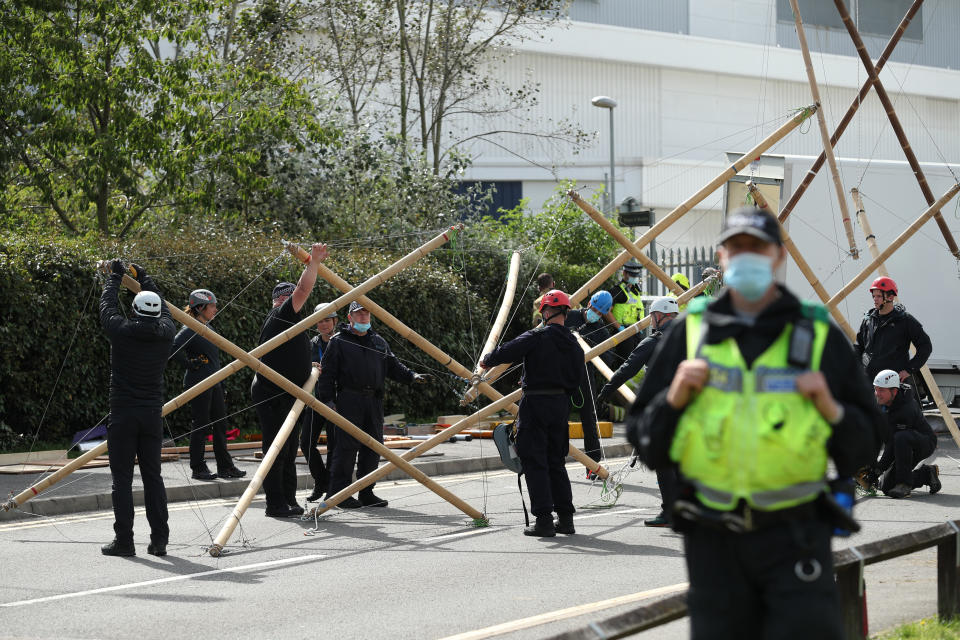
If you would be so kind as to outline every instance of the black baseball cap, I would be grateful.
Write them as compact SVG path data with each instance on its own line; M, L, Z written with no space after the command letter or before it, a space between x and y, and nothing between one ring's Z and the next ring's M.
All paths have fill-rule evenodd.
M361 302L357 301L352 301L348 309L348 313L352 313L356 311L365 309Z
M272 299L276 301L279 297L292 295L296 287L293 283L285 282L280 282L273 287Z
M770 213L755 207L742 207L729 214L725 220L717 244L722 244L735 235L746 234L777 245L782 245L781 231L779 221Z

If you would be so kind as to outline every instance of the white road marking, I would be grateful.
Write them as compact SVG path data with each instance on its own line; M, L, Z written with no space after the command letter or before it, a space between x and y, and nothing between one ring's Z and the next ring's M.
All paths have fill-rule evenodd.
M323 558L327 556L317 554L257 563L230 568L218 569L139 582L117 585L82 591L0 604L0 607L10 607L27 605L123 590L193 579L218 574L239 572Z
M496 636L548 623L570 618L659 596L680 592L688 588L688 583L679 583L672 585L653 589L610 599L549 612L496 625L443 638L440 640L482 640Z

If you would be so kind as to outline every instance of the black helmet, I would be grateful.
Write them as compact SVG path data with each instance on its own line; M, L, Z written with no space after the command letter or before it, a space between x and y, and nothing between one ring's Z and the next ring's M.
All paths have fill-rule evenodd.
M195 310L208 304L216 304L217 302L215 295L211 291L204 289L198 289L191 292L190 294L188 303L190 308Z

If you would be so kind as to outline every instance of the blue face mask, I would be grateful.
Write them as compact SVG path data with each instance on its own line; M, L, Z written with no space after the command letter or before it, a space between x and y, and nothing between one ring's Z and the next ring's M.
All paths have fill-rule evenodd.
M600 315L592 309L588 308L585 312L585 318L587 323L595 323L600 319Z
M355 331L359 333L364 333L370 329L372 323L363 323L353 322L352 325Z
M773 258L760 254L748 252L743 252L731 258L723 275L724 283L740 294L749 301L754 302L762 298L773 282Z
M626 280L628 284L635 285L639 283L640 279L639 277L630 276L626 278Z

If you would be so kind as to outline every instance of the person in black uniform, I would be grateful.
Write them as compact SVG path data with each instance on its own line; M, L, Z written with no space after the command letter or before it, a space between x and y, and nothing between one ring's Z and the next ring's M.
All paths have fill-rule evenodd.
M316 282L318 264L328 256L326 244L317 243L312 246L311 257L296 285L286 282L277 283L272 292L273 307L267 315L259 336L259 343L263 344L299 322L302 310ZM288 438L263 482L266 501L265 515L269 517L297 517L304 511L296 500L297 478L295 464L300 434L295 430ZM255 375L252 383L251 390L262 432L262 452L266 454L295 402L293 397L265 378ZM259 360L297 385L302 386L310 376L312 364L309 340L304 331L263 355Z
M118 294L125 270L121 260L115 259L109 263L110 271L100 299L100 322L111 345L110 415L107 440L112 481L115 539L101 548L102 554L113 556L134 556L133 530L134 512L132 485L134 461L138 461L144 488L144 501L151 534L148 554L164 556L169 537L167 502L161 471L162 411L164 392L163 373L169 356L175 328L170 312L164 305L152 280L139 265L129 265L142 289L133 299L134 316L128 319L120 312Z
M308 413L301 437L300 448L307 460L309 469L314 482L314 488L307 500L311 502L322 498L329 485L329 473L328 466L331 460L334 443L333 430L325 418L311 409L305 409ZM336 328L338 315L336 310L332 310L326 317L319 320L316 325L317 335L310 339L311 358L314 366L321 367L322 355L333 335ZM325 464L318 447L319 436L325 428L327 433L327 464ZM313 308L315 314L330 303L320 303Z
M865 314L858 332L855 347L862 360L869 380L875 378L881 370L890 369L898 372L900 381L909 385L919 406L919 391L913 373L923 367L932 352L931 340L919 321L907 311L903 305L896 303L898 288L894 280L884 276L874 280L869 287L874 306ZM911 342L917 350L911 359L909 352Z
M479 363L486 369L504 363L523 362L522 395L519 405L517 439L517 448L531 502L531 511L536 517L535 523L523 530L527 536L552 537L559 533L574 534L572 490L564 461L569 450L569 431L568 422L570 399L580 385L584 372L584 353L569 329L563 324L570 307L569 297L561 290L551 290L544 295L539 309L545 322L543 326L526 332L483 357ZM554 511L557 515L557 523L553 518Z
M342 324L325 349L321 363L322 369L317 388L317 397L324 402L334 402L338 413L378 441L383 443L383 394L386 377L404 383L426 383L430 376L413 372L398 360L382 337L371 328L370 313L359 301L350 303L347 324ZM350 485L355 467L358 479L377 469L380 457L378 453L362 445L352 436L341 429L334 427L336 444L330 464L330 484L328 498ZM374 483L359 491L359 500L351 496L338 504L342 508L385 507L389 502L373 494Z
M226 438L226 413L223 383L219 383L190 401L192 420L192 430L190 434L190 463L193 479L210 481L218 478L242 478L247 472L237 469L227 449ZM171 358L185 367L184 389L188 389L220 370L219 349L208 339L198 336L193 329L185 326L175 336ZM207 326L217 313L217 299L210 290L198 289L191 292L185 312ZM218 470L217 474L211 473L205 462L206 435L213 432L213 448Z
M893 370L885 370L878 373L873 383L876 400L889 426L890 439L885 443L883 453L872 473L871 484L877 484L876 479L883 475L879 482L880 489L888 496L894 498L904 498L910 495L912 489L928 485L930 494L935 494L941 490L938 465L923 465L913 468L934 453L937 445L937 438L918 405L909 399L900 380L899 373Z
M643 339L631 353L627 360L614 373L610 380L600 391L596 400L597 404L603 404L624 384L638 373L649 361L667 326L680 312L676 299L669 297L655 299L650 307L651 322L649 336ZM676 470L671 467L656 471L659 489L663 500L660 513L653 518L644 520L645 526L656 527L665 527L670 525L670 512L676 480Z
M610 294L605 291L598 291L592 296L586 309L570 309L563 324L570 330L578 333L591 348L609 338L610 334L602 318L603 313L608 312L612 304ZM599 373L593 364L583 363L586 370L580 385L578 396L582 405L579 410L583 434L584 453L597 462L601 461L601 451L598 424L597 408L601 403L594 404L592 397ZM601 360L611 368L616 367L616 360L611 349L600 355ZM597 474L588 469L586 473L588 479L594 479Z
M853 493L849 482L828 484L825 474L831 457L839 476L848 478L875 459L882 439L882 422L856 354L844 334L830 322L825 308L800 301L773 277L786 258L777 218L761 210L743 207L725 220L719 250L726 288L716 301L693 300L686 313L670 324L657 347L628 418L628 437L644 463L657 470L678 465L680 474L673 506L673 529L683 532L690 587L688 598L692 638L841 639L840 613L829 540L835 527L852 528L849 516L841 513L829 490ZM699 337L688 342L691 330Z

